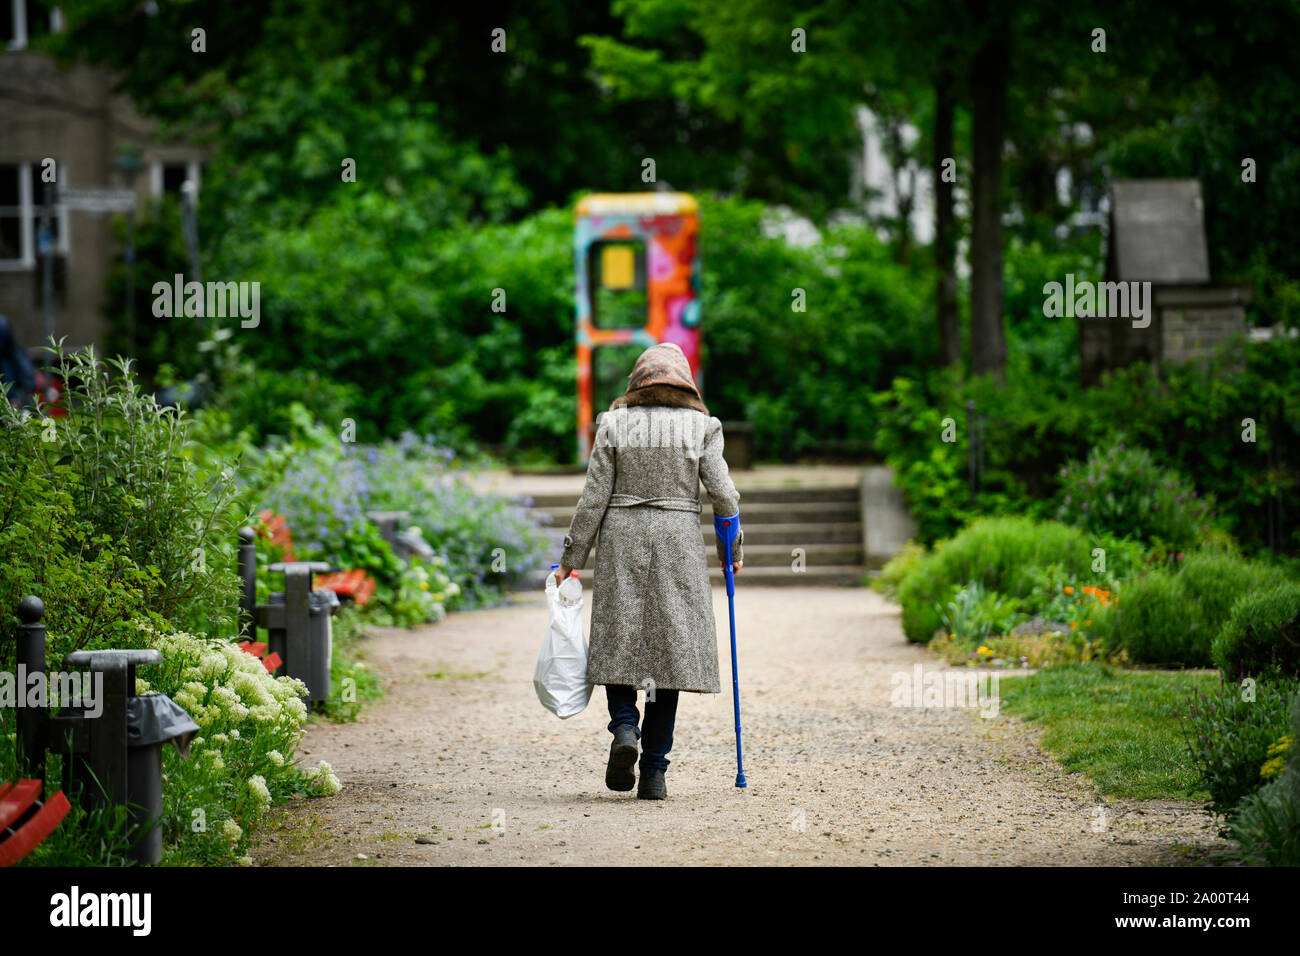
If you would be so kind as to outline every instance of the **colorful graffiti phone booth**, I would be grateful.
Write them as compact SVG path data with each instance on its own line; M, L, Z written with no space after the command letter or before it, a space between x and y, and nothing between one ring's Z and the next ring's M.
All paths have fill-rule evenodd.
M592 194L580 200L575 210L576 306L576 344L578 379L578 447L580 460L586 463L595 435L595 417L624 391L635 360L645 348L664 341L679 344L688 359L697 384L701 387L698 236L699 228L698 206L692 195L654 192L626 194Z

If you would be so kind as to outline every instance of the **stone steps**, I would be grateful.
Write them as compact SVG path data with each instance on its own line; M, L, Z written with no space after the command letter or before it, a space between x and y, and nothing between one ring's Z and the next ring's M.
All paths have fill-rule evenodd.
M810 524L854 524L860 521L860 504L855 501L769 503L765 502L755 503L742 499L741 512L743 525L747 528L758 525L779 524L787 525ZM566 507L549 506L544 508L533 506L532 511L551 514L553 526L569 526L576 508L576 502ZM711 506L705 501L700 514L700 523L712 533L714 515Z
M742 512L747 513L752 506L783 503L812 504L822 502L832 502L858 504L860 497L858 487L847 486L818 486L806 487L788 486L749 488L740 487L742 507ZM543 492L531 496L530 506L543 511L566 511L571 515L579 495L567 493ZM710 506L706 496L700 495L702 504L706 511Z
M862 527L860 522L815 522L768 524L749 524L742 510L742 526L744 530L746 545L787 545L791 548L827 544L856 544L860 550L862 543ZM562 542L568 527L568 521L545 529L557 543ZM710 544L715 540L711 516L708 523L701 523L702 540Z
M747 487L745 474L734 475L741 494L741 519L745 532L745 565L737 580L757 586L854 586L864 584L871 566L878 568L881 561L865 559L859 482L850 484L853 476L839 473L832 484L816 480L815 470L809 470L814 479L805 484L795 481ZM532 511L550 516L551 523L546 532L555 544L553 560L557 559L580 495L580 485L575 483L572 490L556 491L553 484L529 496L527 488L516 489ZM700 526L713 584L723 583L722 571L717 565L712 506L702 492ZM585 571L590 581L598 543L589 556Z
M802 549L802 565L809 570L818 567L845 566L863 566L863 554L860 542L791 545L781 544L755 544L747 541L744 548L745 556L745 569L764 567L782 568L791 573L796 560L795 549ZM711 566L716 560L716 549L711 536L704 541ZM593 570L596 550L594 546L584 569Z

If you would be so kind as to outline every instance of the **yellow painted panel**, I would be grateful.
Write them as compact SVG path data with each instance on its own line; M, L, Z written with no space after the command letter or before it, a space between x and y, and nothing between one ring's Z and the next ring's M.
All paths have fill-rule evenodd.
M617 290L631 288L635 282L635 250L631 245L619 244L606 244L601 248L601 281L604 288Z

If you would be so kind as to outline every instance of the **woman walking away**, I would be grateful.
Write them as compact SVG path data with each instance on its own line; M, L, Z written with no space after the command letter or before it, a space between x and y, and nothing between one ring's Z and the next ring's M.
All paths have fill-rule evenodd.
M720 693L714 613L700 519L699 487L702 481L717 516L739 514L739 497L724 460L721 422L709 414L692 377L688 361L678 345L665 343L648 348L637 360L626 391L600 416L582 494L565 540L558 580L584 566L598 531L587 680L606 686L613 742L606 771L606 785L614 791L630 791L637 781L633 770L641 744L639 798L663 800L679 692ZM646 689L645 721L638 727L637 688ZM734 570L739 571L743 557L740 538L733 545ZM726 559L719 541L719 562Z

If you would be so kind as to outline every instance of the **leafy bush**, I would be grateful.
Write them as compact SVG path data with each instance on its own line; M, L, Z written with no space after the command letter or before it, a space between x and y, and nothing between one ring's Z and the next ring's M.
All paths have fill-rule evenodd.
M166 692L204 728L188 762L169 748L164 751L164 854L169 862L218 863L234 861L248 844L248 834L270 803L309 786L293 759L306 711L296 682L271 678L260 662L230 641L238 607L238 583L233 570L235 530L245 519L229 459L193 447L189 419L143 395L125 362L102 363L89 351L55 356L70 387L67 418L26 417L0 402L0 575L1 627L0 664L13 668L13 610L23 594L35 593L46 602L47 666L57 670L65 654L76 648L154 647L163 652L164 663L140 668L139 692ZM78 809L59 835L32 859L36 863L121 864L126 822L120 813ZM0 714L0 767L14 766L12 717ZM195 634L180 629L194 623Z
M0 568L0 597L10 613L26 592L43 597L48 609L50 663L55 666L71 649L131 645L139 637L129 622L137 617L213 635L233 631L238 593L233 554L236 530L245 517L237 501L231 463L219 460L203 470L190 458L189 424L184 415L160 408L150 396L142 393L124 361L99 362L92 350L70 354L58 350L55 363L69 385L67 418L24 417L6 403L0 403L0 505L0 539L6 557Z
M1214 662L1228 679L1237 680L1246 676L1270 674L1300 678L1300 585L1290 582L1243 595L1234 603L1228 618L1212 645L1212 655Z
M956 639L981 641L993 634L1004 634L1019 621L1018 602L1005 598L994 592L985 590L978 582L973 582L959 589L941 612L941 618L944 629Z
M211 351L215 353L212 388L217 391L216 399L205 406L204 412L224 415L230 423L238 423L250 443L264 444L271 436L292 435L298 423L294 415L295 406L305 408L313 419L330 423L338 430L363 407L361 388L354 384L336 381L312 368L295 368L291 372L265 367L241 355L237 347L224 347L217 343Z
M983 588L1013 598L1025 598L1034 593L1040 583L1034 569L1056 564L1081 579L1091 574L1093 541L1078 530L1058 523L1011 517L978 519L955 537L935 547L902 582L897 593L903 609L903 627L909 641L926 642L942 624L942 608L958 589L974 581Z
M1128 448L1121 442L1104 451L1094 447L1085 463L1073 462L1061 469L1063 502L1058 513L1058 520L1089 531L1130 536L1151 544L1179 551L1193 548L1208 529L1212 501L1199 498L1192 484L1174 470L1160 468L1146 449Z
M1295 742L1300 739L1300 692L1292 695L1290 702L1290 734L1283 738L1286 746L1271 748L1270 753L1277 750L1285 763L1281 772L1255 792L1246 796L1238 806L1230 821L1229 830L1237 849L1237 855L1245 862L1258 865L1283 866L1300 866L1300 747Z
M1119 596L1111 625L1113 637L1135 662L1179 666L1212 667L1211 646L1238 599L1249 592L1278 584L1284 576L1279 569L1226 552L1200 552L1189 555L1179 565L1156 568L1126 585Z
M1174 569L1158 568L1128 583L1118 596L1114 613L1106 623L1109 629L1107 636L1126 649L1134 661L1142 663L1201 665L1191 648L1199 630L1208 631L1210 624L1198 622L1195 600L1188 595L1183 581Z
M906 380L880 395L878 449L892 466L920 528L919 540L928 544L954 533L974 515L1014 513L1045 518L1060 499L1061 470L1068 462L1086 459L1091 449L1125 443L1150 450L1154 466L1194 477L1201 496L1216 500L1223 528L1252 551L1268 544L1266 515L1270 500L1288 500L1300 493L1300 422L1284 410L1300 406L1300 339L1283 338L1229 350L1216 362L1161 366L1159 374L1143 364L1107 373L1100 385L1081 394L1075 384L1028 368L1009 371L1004 387L980 378L962 382L943 372ZM966 487L966 402L973 399L985 420L985 464L980 492L972 502ZM1293 554L1300 549L1300 516L1286 510L1278 548ZM940 422L953 417L956 442L942 442ZM1247 424L1243 409L1259 409Z
M913 571L926 554L925 548L914 541L909 540L898 553L885 564L880 573L872 582L873 587L879 592L890 598L895 598L903 580Z
M361 179L320 197L308 219L260 215L240 224L237 242L216 247L210 269L224 279L261 281L263 319L257 330L225 327L226 339L202 364L215 392L210 401L256 441L293 427L283 412L293 399L332 425L347 416L356 422L359 441L374 442L413 430L465 453L483 447L511 456L573 460L576 405L572 313L572 215L568 209L547 209L510 224L499 221L517 197L509 178L494 180L488 159L468 176L466 158L454 150L437 154L469 196L448 197L446 184L425 184L394 193L378 178ZM701 199L701 307L707 323L704 360L705 398L718 416L753 421L757 454L764 458L818 453L863 455L871 452L878 416L870 397L896 374L919 374L933 355L927 278L898 264L870 227L837 226L811 247L791 244L771 229L772 210L758 202L705 198ZM413 151L442 149L435 131L412 122ZM222 195L239 210L250 198L225 184ZM793 312L789 289L804 289L807 311ZM490 222L468 216L481 192ZM497 289L506 293L504 313L491 311ZM333 252L349 248L345 262Z
M1235 855L1248 864L1272 866L1300 866L1300 787L1296 782L1300 775L1290 768L1285 775L1269 782L1242 800L1229 824L1229 834L1236 846Z
M1289 730L1288 699L1300 685L1295 682L1261 682L1255 684L1253 700L1244 688L1223 682L1217 691L1192 695L1180 724L1188 746L1211 798L1211 810L1226 815L1245 797L1264 784L1261 769L1268 759L1270 746Z
M945 433L953 437L959 435L964 422L956 405L932 405L916 382L901 378L893 381L891 389L874 394L872 402L879 421L875 443L893 468L896 482L903 491L908 508L916 523L920 540L926 544L952 536L978 512L979 506L970 500L967 473L968 465L964 443L944 440Z
M870 397L898 375L915 374L931 364L935 348L929 299L932 284L923 273L901 266L869 226L847 225L827 230L820 241L804 247L789 243L773 226L773 211L759 203L729 199L701 203L702 304L705 398L715 415L753 421L756 452L762 459L813 454L862 455L871 452L879 415ZM804 290L805 311L793 311L791 290Z

